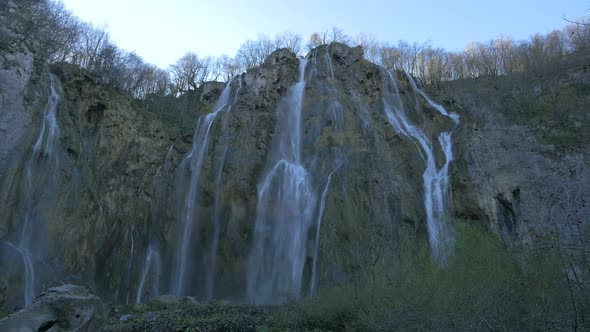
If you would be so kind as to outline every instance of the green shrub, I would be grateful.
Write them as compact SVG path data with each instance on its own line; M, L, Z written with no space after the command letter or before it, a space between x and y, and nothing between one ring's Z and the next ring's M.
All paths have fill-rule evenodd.
M335 331L350 330L395 331L429 330L446 331L469 330L572 330L583 326L583 297L578 297L579 306L574 310L576 299L572 299L560 262L560 255L554 250L546 250L537 252L508 250L497 237L485 230L464 222L458 222L456 246L446 265L442 266L432 261L427 251L413 250L401 254L398 260L390 263L394 266L393 272L380 271L377 279L367 277L358 285L325 290L315 299L297 306L300 327L310 330Z

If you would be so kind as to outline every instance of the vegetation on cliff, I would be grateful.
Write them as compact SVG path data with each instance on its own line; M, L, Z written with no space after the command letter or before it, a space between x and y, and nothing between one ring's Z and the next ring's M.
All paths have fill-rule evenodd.
M37 61L19 87L41 106L47 96L29 91L45 84L51 72L63 85L63 99L58 109L60 190L56 204L38 209L52 215L42 235L50 244L36 264L56 282L82 282L111 304L105 330L259 330L263 331L420 330L585 330L590 324L588 189L590 184L588 118L590 27L580 23L521 44L507 39L473 45L462 53L451 53L428 46L401 42L393 47L361 38L352 40L337 29L310 37L308 63L300 75L307 85L302 92L302 151L319 191L326 190L323 230L306 230L305 250L319 252L318 256L307 255L302 270L304 288L311 288L313 265L318 261L319 293L304 294L302 301L275 306L238 305L217 301L201 305L193 298L156 296L175 287L164 271L172 266L179 209L178 194L186 189L186 174L178 171L198 136L192 134L199 116L211 115L224 84L204 81L238 76L227 88L236 101L211 124L210 147L203 155L203 175L195 181L200 203L194 217L209 221L219 210L218 250L212 251L218 261L212 297L242 300L256 217L257 191L277 128L277 111L296 80L302 38L292 34L246 42L235 58L211 59L188 53L167 71L145 63L138 55L120 50L109 40L107 31L81 22L56 1L22 1L2 16L18 23L0 31L3 70L20 73L23 61L4 61L19 52ZM454 251L443 264L430 258L423 200L423 157L412 140L392 129L382 109L387 88L394 84L401 105L417 112L411 116L433 141L437 134L455 125L421 98L405 71L421 79L441 104L462 117L454 132L451 222L458 232ZM12 239L4 235L18 232L18 204L23 173L0 171L11 176L0 217L0 246ZM19 264L12 264L10 280L0 279L0 305L14 309L16 294L24 282L18 275ZM194 235L198 255L213 242L214 226L206 222ZM17 166L28 158L33 138L19 151L9 151ZM33 137L41 120L40 108L29 107L33 120L28 135ZM191 292L199 293L203 278L196 267ZM152 263L151 247L161 248L162 265ZM383 67L400 77L392 85ZM18 100L10 111L26 113ZM364 47L352 47L331 41L357 43ZM207 265L206 260L195 254L199 266ZM438 144L431 154L444 156ZM145 281L156 286L144 292Z
M509 250L492 233L465 222L458 222L459 238L456 250L449 260L449 264L442 268L431 259L427 251L413 243L407 243L406 251L388 266L375 266L364 271L351 284L323 289L318 297L280 306L263 307L217 303L202 305L187 299L156 300L146 304L116 308L111 311L107 330L116 328L137 331L156 331L160 330L189 331L419 331L427 330L448 331L528 330L583 330L588 326L589 290L583 283L572 284L562 268L563 258L559 247L540 250Z
M268 56L277 49L286 48L298 55L302 55L316 47L334 42L363 47L366 59L390 70L401 70L411 73L425 83L438 85L445 81L483 77L494 77L515 73L535 73L543 68L559 63L566 55L586 52L590 46L590 27L586 18L570 23L561 30L555 30L545 35L536 33L527 40L517 41L510 37L503 37L485 42L473 41L467 45L464 51L455 52L445 50L428 43L380 41L369 35L348 36L341 29L334 27L325 31L313 33L306 43L299 33L285 32L272 37L260 33L257 39L244 42L234 57L224 56L216 58L189 52L165 69L147 63L136 53L123 50L115 44L105 26L97 26L84 22L67 10L62 2L51 0L33 1L27 0L22 3L28 7L33 16L21 18L24 28L39 44L37 50L51 62L70 62L97 74L101 81L114 86L137 98L144 98L151 94L170 94L175 95L195 90L206 81L226 81L250 68L262 65ZM8 37L3 37L0 41L9 48Z

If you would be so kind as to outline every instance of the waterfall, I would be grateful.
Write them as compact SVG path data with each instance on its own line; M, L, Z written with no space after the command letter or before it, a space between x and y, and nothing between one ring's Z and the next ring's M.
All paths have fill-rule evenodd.
M21 259L23 266L22 276L23 284L23 305L30 305L36 293L39 281L38 275L39 271L35 270L35 261L39 260L45 252L45 231L46 214L51 213L57 199L56 191L58 186L59 166L59 137L60 131L57 120L57 109L60 102L59 92L60 88L59 81L54 75L50 75L50 94L45 106L39 134L33 145L31 154L24 166L24 175L22 181L22 187L18 202L18 207L20 222L14 222L21 228L9 233L9 237L13 238L12 242L5 241L6 245L11 248L18 257L7 258L14 264ZM39 257L34 261L33 257Z
M159 286L161 271L161 263L159 251L155 247L150 245L147 250L144 264L142 272L140 276L139 284L136 296L136 302L137 304L141 303L143 294L144 296L146 282L150 282L149 277L150 271L152 276L151 282L152 284L151 292L150 296L154 297L158 296L159 292Z
M409 138L417 147L425 163L426 168L423 174L424 200L429 238L432 255L441 263L445 261L453 241L453 229L446 218L449 177L449 165L453 159L451 134L447 132L439 133L438 141L445 157L444 165L438 169L433 144L423 130L409 121L405 108L399 94L395 77L387 71L389 81L393 86L395 96L392 100L384 96L383 100L385 113L389 122L397 132ZM415 94L422 96L434 108L442 114L451 118L458 124L459 119L458 115L449 113L441 106L433 102L418 88L410 75L406 74Z
M321 196L319 210L317 215L316 224L316 228L314 248L313 261L312 274L310 282L310 290L309 295L312 296L316 293L317 289L318 279L317 274L317 270L319 251L320 232L321 226L321 222L324 214L325 206L326 201L329 188L333 174L337 171L340 165L330 173L324 189Z
M129 304L130 291L131 287L131 277L135 247L134 232L135 227L133 223L130 230L130 248L128 260L127 273L127 285L126 300L126 304Z
M32 154L25 167L25 196L23 201L25 205L25 216L19 246L22 248L29 248L31 244L33 232L34 214L34 209L36 190L32 184L38 174L42 176L56 173L51 172L47 167L51 167L51 170L57 170L59 163L59 159L56 151L59 138L59 128L56 117L57 107L60 101L60 97L56 90L57 78L50 74L50 87L51 93L45 108L40 134L34 144Z
M35 278L33 262L31 255L29 251L12 243L7 241L3 241L4 244L15 251L18 255L22 261L23 267L24 281L25 283L24 288L23 301L24 305L30 305L35 295Z
M431 106L440 113L446 116L451 118L455 123L455 124L459 124L459 118L458 114L454 113L450 113L450 114L440 105L431 100L429 96L419 88L418 87L415 81L411 75L407 73L406 74L406 75L411 85L412 89L425 99L429 104Z
M330 82L328 88L329 105L327 113L333 118L336 127L344 121L343 109L338 97L338 91L335 85L335 79L333 67L331 58L330 49L329 45L326 46L325 55L326 64L330 74Z
M323 50L323 60L325 63L326 78L324 83L321 79L317 81L319 94L327 96L328 105L325 112L323 115L326 119L331 121L335 127L339 127L344 121L343 107L339 99L339 92L336 86L336 81L329 46L327 44ZM312 51L311 62L312 67L311 68L308 80L310 81L320 73L318 66L322 60L320 48L317 48Z
M205 260L206 269L205 270L204 296L203 301L208 302L213 298L213 294L215 283L215 278L217 270L217 258L222 219L221 218L221 183L222 173L228 148L228 126L227 115L238 100L238 96L242 88L242 80L239 78L239 85L228 108L226 115L223 120L222 127L223 142L216 159L214 202L214 208L212 221L213 223L213 238Z
M308 232L313 223L316 204L316 196L312 188L311 177L301 160L301 116L305 85L305 77L306 59L301 59L299 69L299 81L287 91L287 95L281 102L277 113L278 119L276 144L269 161L272 166L258 185L258 200L252 250L249 259L247 282L247 297L250 302L259 304L278 303L291 299L296 300L300 298L303 278L303 272L307 251L306 247Z
M41 157L40 153L44 156L55 156L54 161L57 161L56 150L58 144L59 134L59 128L56 117L57 107L60 101L60 97L56 89L57 79L54 75L50 75L50 87L51 93L45 108L41 131L33 147L33 156Z
M163 162L154 176L154 200L151 206L151 217L152 221L148 235L147 247L144 253L145 257L142 269L140 273L136 292L135 303L139 304L145 298L150 298L158 296L160 291L161 263L159 242L154 230L159 228L161 220L165 220L165 211L169 200L168 195L168 185L169 175L173 166L173 162L172 153L174 149L174 144L171 144L167 151Z
M179 239L176 252L176 267L173 275L171 288L176 296L185 295L188 279L187 269L189 264L189 247L191 246L193 238L193 233L198 231L199 222L196 216L197 213L196 208L197 201L198 183L202 168L202 164L207 151L209 142L212 125L219 112L227 106L230 100L231 85L232 81L229 81L225 87L217 103L213 112L199 118L193 138L192 149L179 165L179 170L189 170L190 176L188 186L179 215L179 223L178 231ZM184 178L179 177L179 188L184 184Z

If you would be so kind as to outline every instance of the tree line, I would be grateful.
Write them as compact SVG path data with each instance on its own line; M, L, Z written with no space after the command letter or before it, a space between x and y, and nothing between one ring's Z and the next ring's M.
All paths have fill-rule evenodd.
M438 84L444 81L475 78L485 76L492 77L520 72L535 72L562 59L565 55L590 50L590 24L576 22L566 26L560 30L555 30L546 35L538 34L531 36L529 40L516 41L510 37L501 37L485 42L470 42L463 51L448 51L438 47L432 46L430 42L422 43L411 43L401 40L396 43L381 42L371 35L361 34L351 38L335 27L320 34L315 32L310 38L308 49L335 41L352 46L363 46L365 58L384 67L389 70L399 70L408 72L428 84Z
M148 63L134 52L128 52L118 47L112 40L106 26L98 26L82 21L66 8L62 1L43 0L31 2L33 22L33 32L42 45L42 50L51 63L70 62L95 73L100 80L130 94L136 98L143 98L149 94L176 95L196 90L206 81L227 81L232 77L253 67L261 65L272 52L280 48L288 48L299 56L317 46L336 42L363 47L366 59L380 65L389 70L402 70L411 73L427 84L438 84L445 81L534 71L571 53L588 49L590 45L590 24L571 23L561 30L555 30L546 35L537 34L525 41L516 41L509 37L502 37L486 42L471 42L463 51L453 52L425 43L399 41L395 43L381 42L371 35L361 34L351 37L335 26L321 33L313 33L305 44L300 34L284 32L273 37L263 34L258 35L257 39L244 41L233 58L225 54L219 57L200 56L193 52L187 53L166 69Z

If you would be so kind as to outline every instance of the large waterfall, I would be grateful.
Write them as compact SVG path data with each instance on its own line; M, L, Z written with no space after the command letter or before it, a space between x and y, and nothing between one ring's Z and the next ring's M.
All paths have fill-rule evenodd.
M55 281L49 277L54 266L64 268L56 279L70 281L78 277L71 272L85 263L62 264L68 254L54 238L45 239L47 233L56 238L64 231L53 224L66 217L67 221L97 229L95 223L101 223L101 236L110 240L83 244L85 250L101 250L95 255L116 271L97 282L97 288L108 288L114 299L127 304L145 302L167 292L177 296L192 296L205 303L221 298L255 304L276 304L316 295L324 285L350 282L352 274L379 258L385 269L396 256L396 239L408 230L417 234L422 224L426 225L433 258L444 263L452 247L454 234L448 215L450 198L450 167L454 157L452 147L452 126L459 123L459 117L431 100L410 75L398 82L394 74L362 60L348 58L353 50L337 44L317 48L305 58L279 52L261 68L253 69L227 83L212 108L206 102L219 89L173 101L193 101L208 112L198 118L195 128L174 128L174 134L162 133L156 146L149 135L128 141L161 150L146 163L139 162L150 149L142 149L135 155L116 157L103 164L93 160L109 148L97 143L106 137L100 130L117 130L112 122L127 119L108 109L101 122L92 123L97 148L85 148L77 139L74 121L61 114L62 140L56 116L61 90L57 77L51 76L51 90L30 154L24 157L16 213L12 214L23 220L12 221L0 244L0 281L17 285L22 304L30 304L36 293ZM83 176L97 177L88 182L88 191L65 192L98 202L99 214L88 213L73 216L62 210L65 191L72 189ZM120 202L113 198L142 196L142 204ZM117 172L129 162L138 167L118 178ZM106 274L84 265L82 273ZM125 184L135 181L138 185L131 193ZM84 168L76 164L83 159L92 167ZM157 114L148 114L149 121L160 121ZM70 234L67 243L71 244L80 239ZM110 137L109 145L121 138ZM71 114L70 99L65 107ZM108 181L98 178L108 173ZM135 145L120 151L132 151Z
M281 101L278 111L277 135L275 139L275 147L270 156L270 168L259 184L256 222L251 256L249 262L247 292L249 301L256 303L271 303L282 302L288 299L300 299L303 280L303 271L306 255L307 233L313 222L317 198L312 186L310 174L302 163L301 152L301 116L305 87L305 71L307 60L301 59L299 67L299 80L287 93L286 97Z
M198 217L198 199L199 181L204 161L209 145L211 129L215 119L221 111L226 110L232 99L231 90L232 80L225 87L217 103L213 112L199 118L194 134L192 148L179 166L177 187L184 187L185 174L189 174L189 180L185 192L178 198L182 204L179 211L178 232L178 240L176 252L176 263L173 275L171 289L174 294L179 295L187 295L187 289L189 285L189 280L192 276L194 272L194 256L191 251L191 247L198 238L198 234L200 221Z
M43 113L40 132L32 148L31 155L25 163L18 206L17 218L21 221L16 223L17 227L9 237L10 241L4 241L2 250L3 254L2 260L8 262L8 271L0 271L9 273L8 278L12 280L22 280L16 285L21 285L23 293L23 304L30 304L39 291L42 281L40 277L43 272L38 270L50 268L44 261L46 252L45 228L50 216L47 215L58 199L56 194L59 182L59 135L60 131L56 116L60 98L59 92L61 88L58 78L50 74L50 94ZM21 271L13 271L18 265L22 265Z
M212 300L214 293L215 281L217 268L219 240L221 235L221 224L224 222L221 219L221 197L222 173L225 162L228 146L229 134L227 117L223 117L221 128L222 142L221 146L216 149L214 173L215 178L213 215L212 219L213 229L213 234L210 245L205 255L204 261L205 271L205 276L203 300L208 301ZM242 80L238 79L239 85L231 100L228 104L227 112L230 112L237 101L242 87ZM226 88L231 86L231 81ZM221 98L224 98L223 93Z
M451 134L447 132L439 133L438 140L445 158L443 166L439 168L436 160L435 147L423 129L409 120L408 112L400 95L396 77L391 72L386 72L385 90L392 93L383 96L384 110L388 120L397 132L409 138L417 147L424 161L426 168L423 174L424 202L428 232L432 254L438 261L444 263L451 247L453 240L453 230L447 218L447 208L449 192L449 164L453 159ZM459 119L456 114L448 114L443 107L431 101L425 93L419 89L410 74L405 74L416 95L416 109L419 108L419 100L418 96L422 96L432 107L445 116L452 118L454 122L458 123Z

